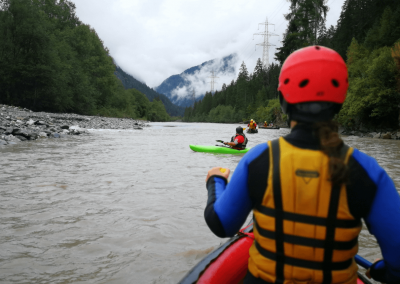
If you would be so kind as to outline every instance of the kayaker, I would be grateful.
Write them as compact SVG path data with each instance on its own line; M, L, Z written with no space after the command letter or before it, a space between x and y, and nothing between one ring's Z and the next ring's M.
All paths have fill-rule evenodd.
M268 127L268 124L265 120L264 123L263 127L264 125L264 127Z
M208 200L204 215L207 224L213 233L221 238L234 236L242 226L253 209L254 232L255 240L249 252L248 272L243 283L356 283L358 266L353 259L358 251L358 237L362 229L361 218L365 221L370 233L374 235L380 247L383 259L374 263L367 274L377 281L389 284L400 283L400 198L393 182L383 168L379 166L375 159L355 149L344 144L338 133L338 126L332 120L339 111L346 97L348 86L348 74L346 64L336 51L320 46L311 46L296 51L287 58L281 69L278 91L282 110L289 118L292 133L278 139L261 144L253 148L240 160L228 184L229 169L213 168L209 170L206 180L208 192Z
M245 149L247 144L248 140L244 133L243 132L243 128L240 126L236 128L236 135L231 138L231 142L224 142L225 145L229 145L231 148L241 150Z

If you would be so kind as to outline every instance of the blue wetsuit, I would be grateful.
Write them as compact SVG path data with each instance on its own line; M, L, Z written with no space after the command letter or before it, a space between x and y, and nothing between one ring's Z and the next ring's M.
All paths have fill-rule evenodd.
M371 269L371 274L374 279L388 284L400 283L400 198L393 182L384 170L378 164L375 159L355 149L349 160L349 181L347 185L347 196L350 212L357 219L364 219L371 234L375 236L381 249L384 260L375 263ZM229 183L223 177L217 176L210 177L207 183L208 195L208 202L204 213L206 222L213 233L220 237L230 237L236 234L245 222L248 215L261 201L267 187L267 178L269 170L269 151L267 143L262 143L251 149L240 161ZM290 134L284 137L286 141L297 147L316 150L320 149L318 138L314 137L311 129L303 125L294 127Z

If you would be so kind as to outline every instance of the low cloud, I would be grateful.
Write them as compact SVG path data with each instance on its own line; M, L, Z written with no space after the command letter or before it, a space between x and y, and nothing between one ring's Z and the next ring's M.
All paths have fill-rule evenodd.
M217 90L221 90L221 88L224 83L227 85L233 80L235 79L237 72L239 64L238 65L239 59L236 53L233 57L225 62L224 63L223 59L217 59L203 66L193 74L187 74L183 73L181 74L187 85L180 87L178 87L171 92L172 96L177 96L177 99L180 99L189 95L192 95L193 91L195 92L195 96L198 97L206 93L211 91L212 74L214 74L214 92Z

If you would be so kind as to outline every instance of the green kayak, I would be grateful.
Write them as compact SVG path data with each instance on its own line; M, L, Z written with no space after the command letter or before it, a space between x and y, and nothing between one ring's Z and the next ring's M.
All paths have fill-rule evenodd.
M243 150L238 150L222 146L215 146L195 145L189 145L189 146L193 151L198 152L220 153L223 154L243 154L249 151L250 149L251 148L247 148Z

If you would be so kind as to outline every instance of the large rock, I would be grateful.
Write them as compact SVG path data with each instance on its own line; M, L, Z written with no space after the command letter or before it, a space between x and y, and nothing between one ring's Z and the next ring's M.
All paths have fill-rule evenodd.
M0 140L0 146L4 146L8 144L5 140Z
M25 141L29 139L21 135L15 135L15 137L21 141Z
M382 138L383 139L392 139L392 136L390 132L385 133L387 134L382 135L381 139Z
M9 127L9 129L8 127L4 133L6 135L11 135L13 132L13 127Z
M35 121L30 118L29 119L26 123L26 125L31 125L35 124Z
M14 136L12 135L8 135L4 137L4 140L8 142L8 144L10 144L9 142L19 142L20 140Z
M373 135L373 138L381 138L381 133L377 133Z

